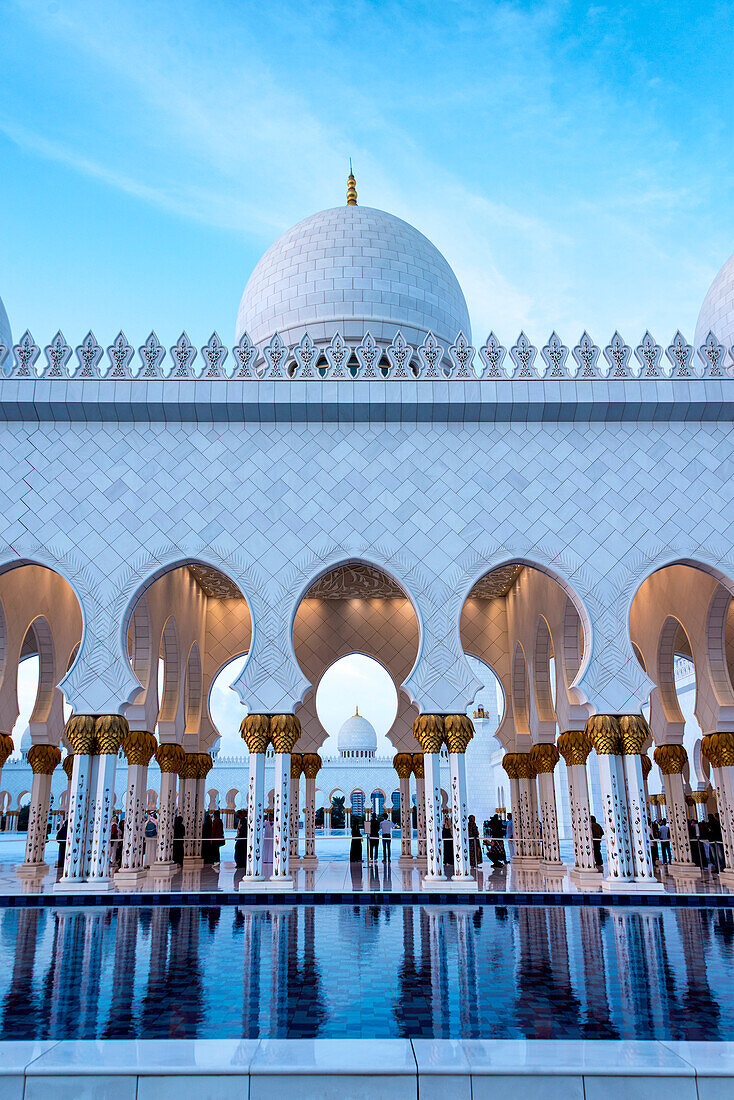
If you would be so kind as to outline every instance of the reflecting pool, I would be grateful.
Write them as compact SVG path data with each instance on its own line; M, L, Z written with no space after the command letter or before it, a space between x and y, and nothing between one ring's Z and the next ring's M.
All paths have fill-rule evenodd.
M734 910L725 908L656 908L447 906L282 906L274 907L69 907L2 910L0 928L6 963L0 975L0 1035L3 1039L72 1038L352 1037L734 1039Z

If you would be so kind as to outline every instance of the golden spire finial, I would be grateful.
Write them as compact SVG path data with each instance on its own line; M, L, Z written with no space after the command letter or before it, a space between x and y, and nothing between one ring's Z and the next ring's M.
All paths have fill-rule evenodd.
M348 179L347 198L347 205L357 205L357 194L355 177L353 176L351 157L350 159L350 171Z
M358 706L356 706L355 711L355 716L353 717L358 717L359 715L358 710Z

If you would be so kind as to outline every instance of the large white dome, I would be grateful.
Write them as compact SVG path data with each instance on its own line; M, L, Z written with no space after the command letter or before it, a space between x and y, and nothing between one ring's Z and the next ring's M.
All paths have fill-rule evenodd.
M734 254L726 262L715 277L705 297L697 322L694 343L696 351L703 345L710 331L714 333L720 343L730 350L734 343Z
M255 344L263 345L277 330L286 344L295 345L307 329L316 344L326 344L337 331L349 342L359 342L367 329L382 347L392 342L398 330L415 347L430 330L446 346L452 344L460 331L471 341L469 317L463 293L449 264L435 246L422 234L406 222L384 211L348 204L315 214L295 225L268 249L251 274L242 297L237 320L236 339L246 330Z
M345 721L338 733L338 750L340 754L359 752L368 752L374 754L377 749L377 737L376 732L372 724L357 713Z

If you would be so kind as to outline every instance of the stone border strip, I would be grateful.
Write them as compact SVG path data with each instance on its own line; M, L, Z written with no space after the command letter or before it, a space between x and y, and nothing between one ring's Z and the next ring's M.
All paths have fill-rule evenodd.
M610 1100L621 1095L666 1100L717 1100L730 1095L734 1082L734 1043L580 1040L491 1040L375 1039L223 1040L89 1040L30 1042L0 1042L0 1094L30 1100L78 1096L111 1100L163 1100L197 1095L212 1100L263 1100L288 1094L344 1100L374 1096L396 1100L515 1100L530 1088L545 1100Z

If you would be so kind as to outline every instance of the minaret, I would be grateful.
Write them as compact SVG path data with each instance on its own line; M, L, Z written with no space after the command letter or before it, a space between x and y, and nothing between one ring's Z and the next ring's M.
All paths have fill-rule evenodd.
M355 177L354 177L352 169L351 158L350 159L350 171L348 179L347 198L347 205L356 206L357 204L357 194Z

